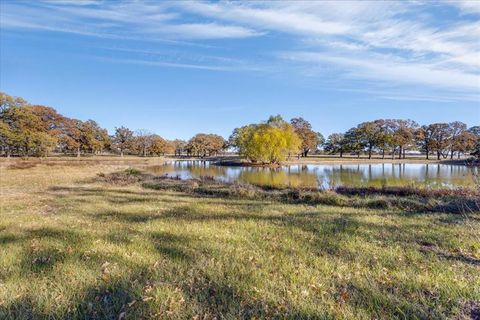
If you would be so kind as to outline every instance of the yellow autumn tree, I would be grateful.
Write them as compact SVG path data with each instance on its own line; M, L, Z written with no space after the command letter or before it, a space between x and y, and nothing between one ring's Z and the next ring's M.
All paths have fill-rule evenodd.
M266 123L248 125L240 128L235 129L230 139L231 145L237 147L240 155L255 163L272 164L277 164L287 159L289 155L297 154L301 146L301 141L293 127L278 116L270 118Z

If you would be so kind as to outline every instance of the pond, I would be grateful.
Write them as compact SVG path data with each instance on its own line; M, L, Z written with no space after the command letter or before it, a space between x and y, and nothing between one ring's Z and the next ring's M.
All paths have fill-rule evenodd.
M283 187L301 187L331 189L340 186L349 186L353 187L366 186L380 187L385 186L406 186L436 188L475 187L474 176L480 172L479 167L469 167L457 165L437 164L400 163L362 164L315 164L293 165L275 168L232 166L219 166L207 161L172 161L161 165L148 167L147 170L158 175L188 179L206 177L212 177L216 180L226 182L239 182L262 186Z

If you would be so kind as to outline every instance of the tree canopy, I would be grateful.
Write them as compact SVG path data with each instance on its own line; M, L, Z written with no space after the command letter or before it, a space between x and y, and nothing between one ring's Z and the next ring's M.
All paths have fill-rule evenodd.
M310 123L301 117L296 118L292 118L290 122L293 127L295 132L301 141L301 153L303 157L307 157L309 152L312 150L316 150L325 142L323 137L320 133L313 131Z
M295 131L292 125L284 121L280 116L271 117L267 122L258 124L252 124L235 129L230 139L233 146L237 147L240 154L249 160L255 163L263 163L276 164L287 159L290 155L297 154L300 150L302 142Z
M190 139L184 148L187 150L188 154L202 157L215 155L227 147L227 143L224 138L218 135L214 134L209 134L199 133Z

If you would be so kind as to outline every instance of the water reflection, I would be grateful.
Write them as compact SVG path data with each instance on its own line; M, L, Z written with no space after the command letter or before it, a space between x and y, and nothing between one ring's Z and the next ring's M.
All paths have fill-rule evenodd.
M174 161L163 165L148 167L147 169L155 174L186 179L206 177L212 177L220 181L229 182L237 181L261 186L284 187L333 188L340 186L373 186L377 187L388 186L410 186L434 188L470 187L474 185L473 174L479 172L478 168L440 164L349 164L327 165L295 165L279 168L237 167L216 166L206 161Z

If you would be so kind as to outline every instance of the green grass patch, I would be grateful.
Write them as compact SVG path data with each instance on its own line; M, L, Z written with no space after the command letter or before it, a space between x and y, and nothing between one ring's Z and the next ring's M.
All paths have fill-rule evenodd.
M447 211L420 211L426 205L437 205L442 199L431 199L413 196L375 195L351 195L300 190L264 190L248 185L227 185L210 181L183 181L171 179L156 179L125 167L101 165L88 167L34 167L21 170L7 170L1 186L8 188L2 199L0 218L0 319L183 319L244 318L337 319L472 318L478 311L480 296L480 248L479 243L480 217L478 213L454 214ZM111 172L118 176L110 181Z

